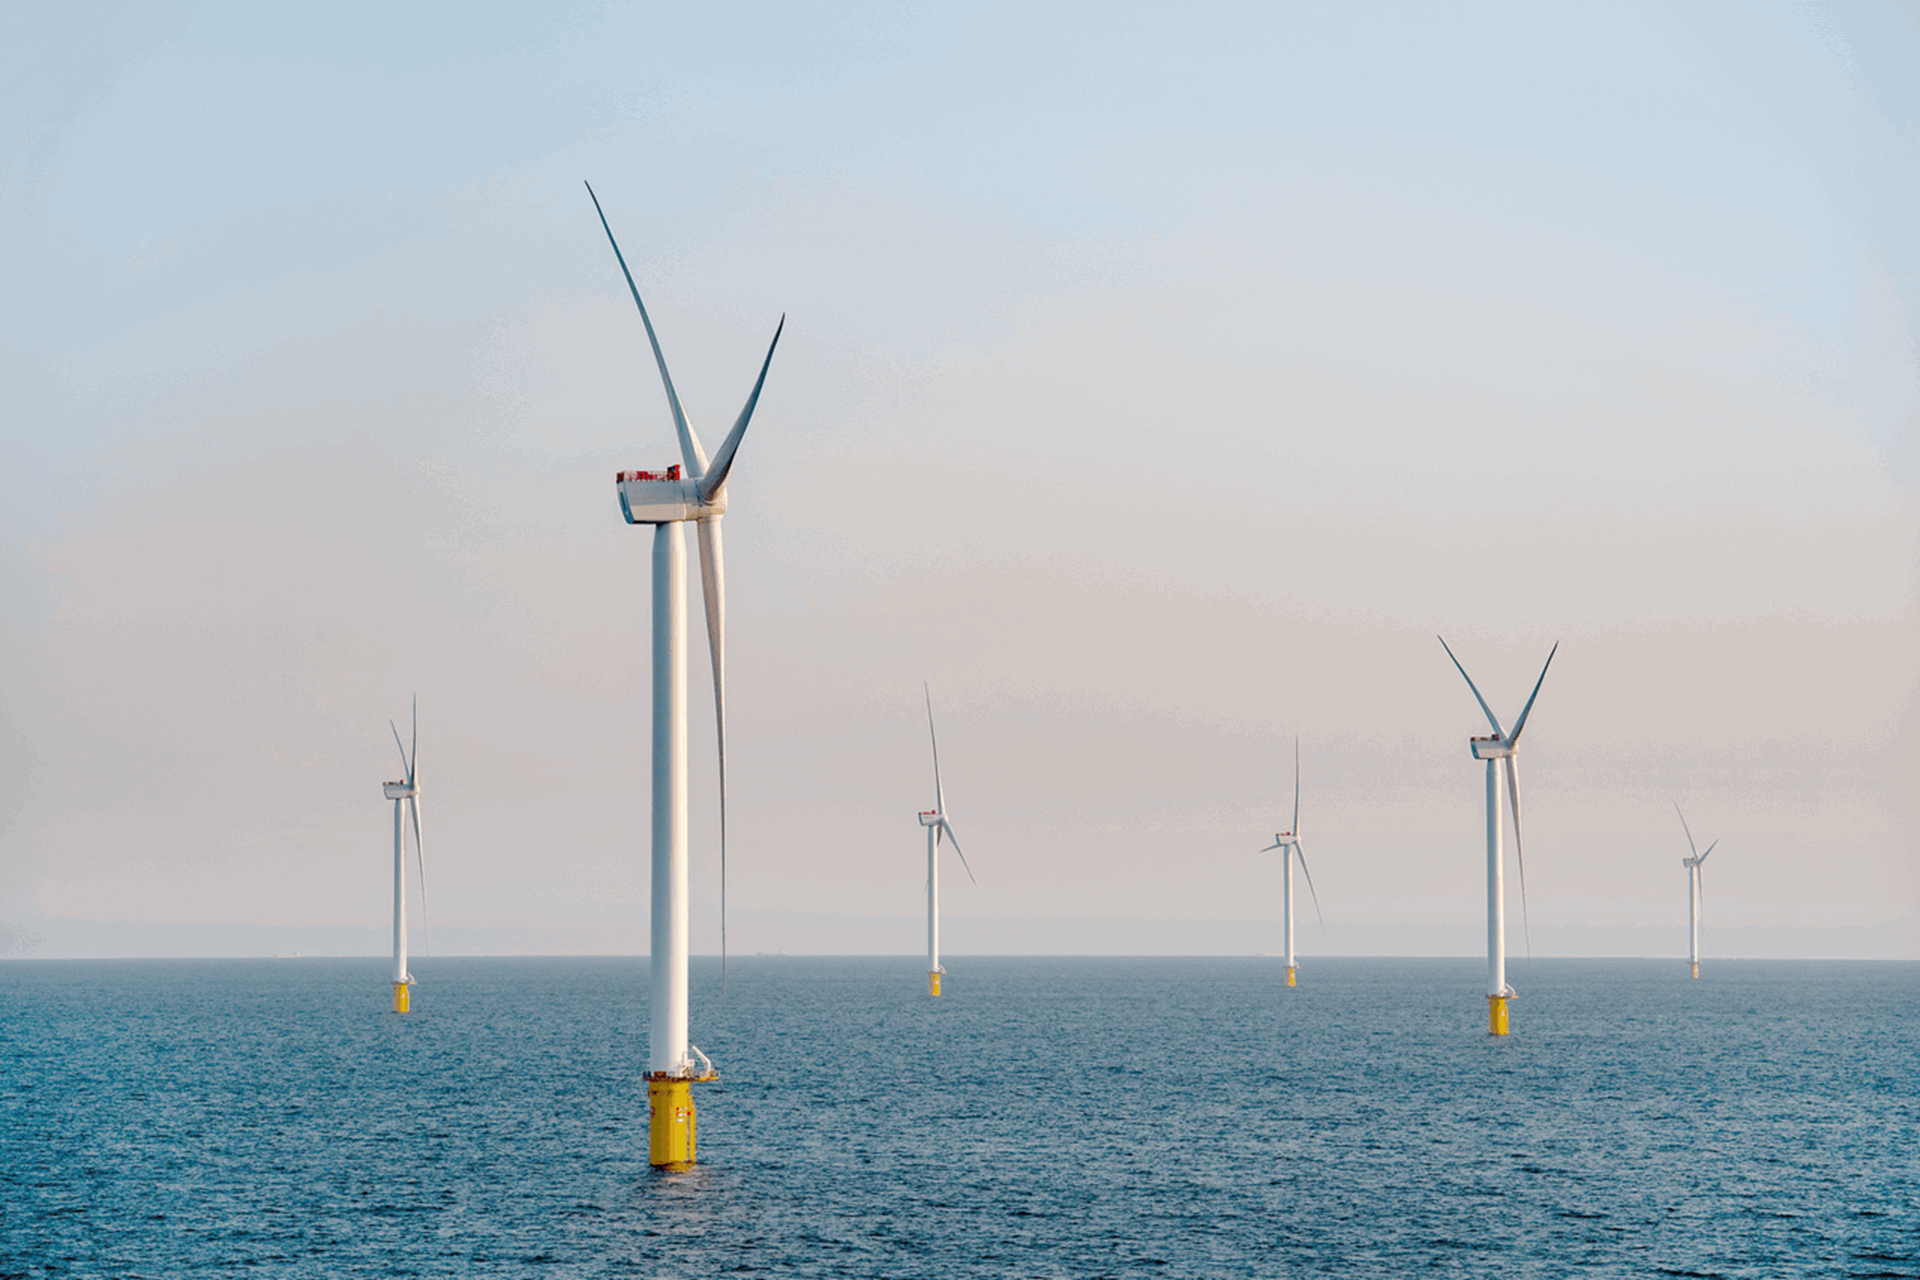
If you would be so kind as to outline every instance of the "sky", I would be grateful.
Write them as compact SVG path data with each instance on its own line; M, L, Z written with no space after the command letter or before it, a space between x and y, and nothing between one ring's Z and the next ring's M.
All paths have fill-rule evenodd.
M1559 643L1525 738L1526 904L1516 954L1684 956L1686 821L1704 846L1707 955L1919 957L1920 405L1920 10L1909 4L1348 5L336 6L294 14L219 3L41 6L0 49L0 955L380 954L388 942L394 741L417 696L429 922L415 954L645 952L650 703L649 536L620 520L613 472L678 460L664 394L583 182L592 182L645 296L685 405L711 448L739 410L777 322L787 326L728 488L729 946L737 952L916 954L923 944L930 689L949 813L979 883L942 869L946 953L1251 953L1279 951L1279 862L1257 852L1289 823L1297 736L1303 836L1325 928L1301 907L1304 954L1474 954L1484 946L1483 778L1463 739L1487 729L1439 634L1509 721ZM720 893L711 712L693 600L693 947L718 950Z

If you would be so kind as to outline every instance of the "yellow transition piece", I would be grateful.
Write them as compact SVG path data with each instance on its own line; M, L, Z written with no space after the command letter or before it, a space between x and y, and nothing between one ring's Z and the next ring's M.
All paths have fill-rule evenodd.
M397 982L392 984L393 990L393 1012L405 1014L409 1011L409 983Z
M1289 966L1286 970L1286 985L1293 988L1296 984L1296 971L1295 967Z
M937 971L928 971L928 987L930 996L937 997L941 996L941 973Z
M1506 996L1489 996L1489 1030L1491 1035L1502 1036L1509 1034L1509 1022Z
M648 1076L649 1115L649 1159L652 1166L673 1169L683 1169L693 1166L696 1156L696 1117L692 1094L692 1080L684 1077L666 1077Z
M1697 962L1691 963L1691 977L1698 980L1699 974L1699 966Z
M693 1149L695 1145L695 1122L693 1118L693 1081L680 1077L647 1077L647 1163L658 1169L689 1169L693 1163Z

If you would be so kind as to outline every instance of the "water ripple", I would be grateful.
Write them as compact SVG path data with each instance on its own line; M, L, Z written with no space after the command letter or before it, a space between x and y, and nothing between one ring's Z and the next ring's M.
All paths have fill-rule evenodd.
M1320 960L1288 991L1270 959L958 959L940 1001L926 999L913 960L737 959L723 1006L716 963L694 962L696 1033L725 1076L699 1093L703 1164L682 1175L645 1166L644 960L423 960L413 1015L387 1015L381 961L28 962L0 964L0 1276L119 1275L957 1276L1594 1275L1913 1277L1920 1230L1916 1120L1917 972L1913 964L1718 962L1696 983L1677 962L1537 961L1507 1041L1487 1038L1476 961Z

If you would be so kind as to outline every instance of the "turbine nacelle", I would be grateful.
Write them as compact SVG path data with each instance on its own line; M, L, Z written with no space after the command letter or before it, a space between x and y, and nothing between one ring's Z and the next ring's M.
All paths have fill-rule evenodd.
M938 809L919 813L918 817L920 824L925 827L931 827L941 825L943 818L942 814Z
M1503 759L1514 756L1517 749L1514 744L1498 735L1471 739L1469 745L1474 759L1481 760Z
M1713 841L1705 852L1699 851L1693 841L1690 830L1676 801L1675 804L1676 814L1682 822L1693 856L1681 859L1683 867L1691 869L1700 867L1717 847L1718 840Z
M701 497L701 483L683 477L680 465L676 464L663 471L620 471L616 476L621 510L629 524L658 524L702 520L721 515L728 509L724 486L709 500Z
M414 798L418 793L418 789L405 782L387 782L383 784L384 798L397 800Z

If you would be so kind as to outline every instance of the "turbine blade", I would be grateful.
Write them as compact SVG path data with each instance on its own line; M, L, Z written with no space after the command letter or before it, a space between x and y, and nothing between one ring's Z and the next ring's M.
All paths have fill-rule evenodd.
M1517 756L1508 754L1505 758L1505 772L1512 809L1515 835L1515 850L1520 876L1523 912L1523 931L1525 935L1529 962L1531 960L1530 923L1528 911L1522 835L1521 830L1521 813L1517 775Z
M1293 852L1298 855L1316 910L1316 914L1324 934L1325 930L1324 917L1317 899L1317 892L1314 888L1310 872L1304 853L1303 845L1296 839L1293 845Z
M1696 866L1703 865L1715 847L1717 847L1717 840L1710 844L1706 852L1699 855L1696 861Z
M1262 853L1282 848L1283 846L1280 842L1276 841L1277 842L1258 851L1258 852Z
M939 824L939 829L943 831L954 844L956 852L960 857L964 868L967 872L971 881L977 886L977 880L973 875L958 841L950 826L943 816Z
M1294 810L1292 832L1296 837L1300 834L1299 817L1300 795L1300 772L1299 739L1296 733L1295 748L1295 765Z
M390 723L403 764L403 778L407 780L407 784L411 787L412 767L408 759L404 743L398 734L397 726L390 718Z
M1504 732L1498 720L1458 660L1442 637L1437 636L1452 661L1468 684L1483 712L1489 721L1496 736L1504 737Z
M938 762L937 741L930 701L930 686L923 680L923 692L925 696L929 724L930 740L932 744L933 763L936 782L936 810L944 815L944 800L941 786Z
M704 501L711 502L724 485L738 447L757 404L772 357L784 327L783 313L753 389L737 420L700 482L700 495Z
M1676 812L1683 824L1683 828L1689 841L1690 852L1697 862L1700 855L1681 811L1676 800L1675 805Z
M427 888L424 871L424 849L421 833L419 798L416 794L408 801L412 819L421 892L422 926L424 949L430 951L430 931L428 913Z
M413 697L412 720L412 746L408 766L407 780L410 787L416 785L418 728L417 721L417 693Z
M718 760L720 862L720 904L722 955L723 998L727 989L727 794L724 615L725 611L723 546L719 515L696 523L703 596L710 648L710 661L713 678Z
M683 411L649 317L630 272L590 184L586 184L588 190L640 313L665 389L689 478L699 481L706 471L706 456Z
M1543 668L1539 678L1517 721L1510 740L1517 744L1529 714L1559 645L1556 641Z

